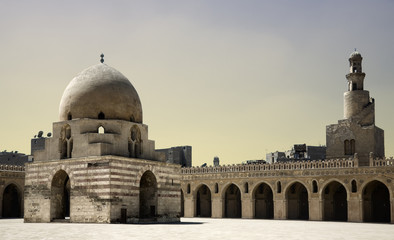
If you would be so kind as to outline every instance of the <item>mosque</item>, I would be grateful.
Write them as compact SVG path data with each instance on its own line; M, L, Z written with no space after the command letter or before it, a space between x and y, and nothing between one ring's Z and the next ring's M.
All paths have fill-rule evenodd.
M100 63L84 70L71 81L64 92L59 106L59 121L53 124L53 136L32 140L33 161L22 166L0 165L0 216L5 217L8 208L17 209L11 213L16 217L24 217L25 222L124 223L155 222L178 222L181 217L292 219L330 221L373 222L394 223L394 159L384 157L384 131L375 125L375 101L364 88L365 74L362 70L362 55L355 51L349 58L350 72L346 75L348 88L344 95L344 119L326 127L327 159L294 162L222 165L199 167L181 167L181 165L167 162L165 152L155 149L155 142L148 139L148 126L143 123L141 103L137 92L128 79L118 71L104 63L103 55Z

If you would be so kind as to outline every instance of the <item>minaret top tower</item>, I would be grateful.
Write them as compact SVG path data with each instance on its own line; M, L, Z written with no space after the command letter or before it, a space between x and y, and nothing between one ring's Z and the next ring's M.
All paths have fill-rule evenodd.
M355 51L349 56L350 72L346 76L348 83L348 90L344 94L344 119L353 119L353 121L358 122L360 125L365 126L374 124L375 120L374 111L374 100L370 98L369 91L364 90L364 83L365 73L362 72L362 57L359 52Z
M360 53L356 51L350 55L349 59L350 69L350 73L346 75L346 77L348 81L348 91L364 90L363 86L365 75L366 74L362 72L362 59L363 59Z

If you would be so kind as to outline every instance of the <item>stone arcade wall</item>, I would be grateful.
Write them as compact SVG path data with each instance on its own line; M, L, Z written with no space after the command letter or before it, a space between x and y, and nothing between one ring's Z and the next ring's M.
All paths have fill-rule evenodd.
M54 198L52 186L56 180L54 176L62 170L68 175L70 182L70 222L110 223L123 221L132 222L138 221L139 213L139 189L141 176L147 171L151 171L155 176L157 183L157 208L155 218L159 221L179 221L180 203L180 179L179 172L180 166L159 162L113 156L76 158L55 161L30 163L26 165L25 196L25 222L48 222L53 221L54 211L52 202ZM128 216L122 221L122 213Z
M196 217L197 191L205 184L211 191L212 217L219 218L225 217L225 192L231 184L235 184L241 192L242 218L255 218L255 191L261 183L265 183L271 188L273 195L273 205L274 219L289 219L287 208L289 203L288 192L290 186L298 182L306 188L308 196L309 220L325 220L324 214L328 214L324 209L324 195L323 190L332 183L343 185L346 191L348 221L357 222L363 222L363 191L368 184L375 180L380 181L388 188L391 213L391 223L394 223L394 158L374 159L370 158L370 166L359 167L357 154L354 159L343 159L286 163L243 165L232 165L213 167L182 168L182 190L184 198L184 217Z
M10 165L0 165L0 218L9 217L5 215L3 211L3 207L8 208L2 204L6 203L7 204L13 204L7 207L15 207L19 209L12 209L15 211L19 211L19 217L23 217L24 195L23 196L24 188L24 176L25 178L24 166ZM16 187L15 190L17 191L18 199L5 199L4 197L8 198L6 193L5 195L5 191L7 187L12 187L12 186ZM11 216L14 217L16 216Z

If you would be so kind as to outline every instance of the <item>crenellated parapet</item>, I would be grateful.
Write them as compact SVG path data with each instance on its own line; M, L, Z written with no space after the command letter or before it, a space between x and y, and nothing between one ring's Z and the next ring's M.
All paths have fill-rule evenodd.
M0 171L11 171L15 172L15 171L19 172L23 172L25 171L25 167L23 166L16 165L12 165L0 164Z
M314 161L303 161L291 162L268 164L247 164L249 165L241 164L226 165L220 166L200 167L182 168L181 173L185 175L192 174L205 174L218 173L241 172L256 172L278 170L291 170L314 169L351 168L358 167L358 159L356 154L355 158L343 159L316 160Z
M374 159L373 158L370 162L370 167L381 167L390 166L394 166L394 161L393 157L388 158L384 157L386 158Z

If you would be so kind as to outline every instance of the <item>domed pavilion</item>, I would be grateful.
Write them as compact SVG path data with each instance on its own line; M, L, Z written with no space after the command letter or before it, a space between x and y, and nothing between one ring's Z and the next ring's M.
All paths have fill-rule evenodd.
M26 165L25 200L25 222L47 222L58 221L92 223L102 223L169 222L178 222L180 211L180 192L179 165L166 163L164 154L156 151L154 141L148 139L148 126L142 123L142 107L138 93L128 79L120 72L104 63L103 58L100 63L84 70L71 81L64 91L59 108L59 121L53 124L53 136L46 138L34 147L35 139L31 142L35 161Z

